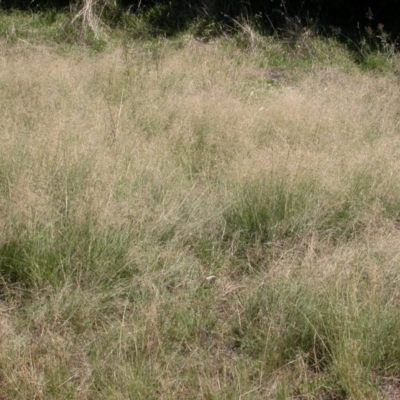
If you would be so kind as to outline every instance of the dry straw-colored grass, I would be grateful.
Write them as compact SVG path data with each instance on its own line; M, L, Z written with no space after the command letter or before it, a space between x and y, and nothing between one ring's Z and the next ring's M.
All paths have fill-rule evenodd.
M374 398L380 394L373 377L397 372L388 365L367 367L363 357L375 340L368 336L374 327L350 328L360 315L386 316L398 309L399 243L397 207L400 203L399 162L400 95L398 77L388 74L361 73L357 67L320 62L306 70L283 70L271 80L265 67L272 42L249 54L224 41L201 43L188 39L172 42L162 41L119 46L96 55L80 48L61 55L47 47L0 44L1 57L0 82L0 244L2 248L0 322L0 388L3 398L122 398L254 398L338 398ZM285 215L267 239L261 226L248 234L240 223L241 201L261 189L259 200L274 194L268 186L273 181L283 184ZM281 328L285 315L311 322L314 340L309 355L300 347L284 353L277 340L289 334ZM343 323L337 346L318 339L334 328ZM320 351L334 360L328 370L309 361ZM16 264L7 257L11 254L30 270L15 277L9 272ZM393 354L400 353L388 327L387 339L393 339ZM301 302L307 299L317 307L315 313ZM215 283L207 284L206 276L217 275ZM271 300L270 315L261 310ZM391 360L390 349L380 355ZM383 306L381 313L370 311Z

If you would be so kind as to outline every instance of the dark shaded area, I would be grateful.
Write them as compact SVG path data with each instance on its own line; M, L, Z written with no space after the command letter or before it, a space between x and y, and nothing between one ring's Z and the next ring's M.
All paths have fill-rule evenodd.
M38 11L53 10L58 11L65 10L69 9L70 5L77 2L65 0L0 0L0 8L7 11L13 10L32 11Z
M333 28L338 28L347 33L364 32L364 28L369 26L376 31L378 24L383 24L385 31L396 37L400 32L400 0L366 0L362 1L330 0L305 0L301 2L294 0L252 0L244 1L236 0L232 1L224 0L174 0L170 1L164 0L160 1L144 0L139 3L131 0L120 0L119 5L124 9L129 9L133 12L141 11L145 12L152 8L163 9L162 18L152 21L156 23L162 20L162 24L175 25L179 28L196 18L205 18L230 24L233 18L244 16L251 19L256 16L261 28L271 31L279 32L287 29L290 21L297 17L303 25L311 24L321 29L323 33L331 33Z
M385 32L390 33L394 39L400 32L400 0L305 0L301 2L294 0L249 0L245 1L237 0L133 0L118 0L116 6L108 6L114 10L104 13L108 16L112 14L114 20L118 20L122 12L140 13L148 17L148 21L154 26L155 31L171 34L183 29L191 22L199 17L211 21L232 24L232 20L241 16L251 19L257 16L257 20L260 28L270 32L281 32L287 30L291 20L297 17L297 22L305 26L310 24L320 29L321 33L329 34L338 29L346 33L365 33L365 27L370 27L376 31L379 24L383 24ZM17 9L21 10L40 11L51 9L57 11L80 7L80 2L64 0L0 0L0 7L5 10Z

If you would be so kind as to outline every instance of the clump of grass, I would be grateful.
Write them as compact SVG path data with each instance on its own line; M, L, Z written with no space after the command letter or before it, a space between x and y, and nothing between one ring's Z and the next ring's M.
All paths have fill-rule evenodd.
M81 25L84 30L90 30L94 35L96 39L100 36L102 30L109 27L103 22L101 17L104 9L112 3L106 0L101 1L97 0L83 0L79 11L74 17L71 22L72 24L77 20L81 20Z
M367 281L360 285L360 276L357 271L348 281L341 281L338 287L338 278L332 278L335 283L328 279L323 286L314 287L303 273L299 275L297 271L291 276L281 281L268 282L268 278L252 296L247 296L241 303L240 319L236 318L236 326L232 323L235 345L241 352L262 360L264 368L270 368L272 373L283 368L295 375L299 374L290 385L290 392L293 396L297 393L312 396L337 396L345 398L361 397L367 393L374 393L375 376L385 363L384 359L392 327L398 324L394 312L395 308L385 303L384 298L379 295L366 303L364 296L371 291L373 283ZM376 351L369 351L371 345ZM397 362L391 365L396 369ZM360 273L366 272L361 269Z
M312 182L292 182L288 176L278 177L273 176L269 179L257 179L252 182L246 183L240 188L237 200L226 213L225 221L226 225L226 234L231 237L236 234L246 241L258 241L269 243L290 236L299 235L307 229L307 219L311 217L314 197L314 186Z

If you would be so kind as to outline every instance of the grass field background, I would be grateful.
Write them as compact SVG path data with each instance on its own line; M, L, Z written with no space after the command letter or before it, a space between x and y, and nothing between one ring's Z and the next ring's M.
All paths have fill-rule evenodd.
M294 45L243 30L241 35L204 42L185 35L172 39L100 42L103 47L49 43L8 21L1 30L0 60L0 399L395 399L400 390L400 89L398 56L373 52L364 64L358 66L349 50L332 40L317 38L306 32Z

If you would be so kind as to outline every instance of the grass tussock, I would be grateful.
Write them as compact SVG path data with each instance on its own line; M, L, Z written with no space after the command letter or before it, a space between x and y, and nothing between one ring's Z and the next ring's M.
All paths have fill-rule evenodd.
M172 41L161 40L123 45L97 54L86 48L61 54L45 45L31 46L1 41L0 100L1 149L0 154L0 386L4 399L32 398L59 399L157 398L352 399L394 399L399 371L399 211L399 83L394 69L378 74L357 68L343 49L316 40L289 54L280 43L260 38L249 47L225 38L205 44L186 36ZM337 63L322 56L329 50Z

